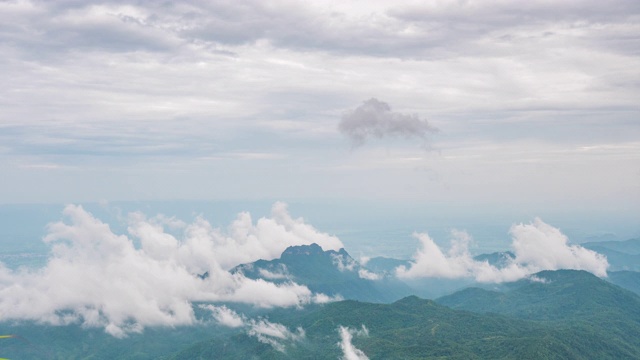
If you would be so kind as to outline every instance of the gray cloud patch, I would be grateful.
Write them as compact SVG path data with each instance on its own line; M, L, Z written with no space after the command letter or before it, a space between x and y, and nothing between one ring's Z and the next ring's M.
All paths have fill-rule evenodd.
M415 114L405 114L392 111L390 106L386 103L372 97L354 110L347 113L343 116L339 124L339 131L350 139L355 147L364 144L368 138L372 137L379 138L392 137L417 138L422 140L427 146L428 136L438 131L438 129L429 124L427 120L421 119Z

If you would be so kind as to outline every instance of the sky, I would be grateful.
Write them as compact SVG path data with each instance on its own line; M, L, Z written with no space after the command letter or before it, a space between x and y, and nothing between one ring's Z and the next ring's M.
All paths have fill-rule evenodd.
M640 4L636 1L445 1L241 1L134 2L130 1L18 1L0 1L0 168L0 203L67 203L116 200L217 199L353 199L428 204L456 204L473 209L497 206L526 208L605 209L627 213L640 209Z

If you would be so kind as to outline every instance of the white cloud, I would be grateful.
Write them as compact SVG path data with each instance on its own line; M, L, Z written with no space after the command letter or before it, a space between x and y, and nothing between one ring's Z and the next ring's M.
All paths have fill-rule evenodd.
M251 320L249 325L250 327L247 333L252 336L255 336L259 341L270 345L280 352L285 352L285 346L282 341L292 341L297 342L303 340L305 337L305 332L303 328L298 327L295 332L291 331L282 324L272 323L264 319L260 319L258 320Z
M282 267L279 269L280 271L273 272L266 269L261 268L258 270L260 277L261 277L265 279L272 280L285 279L289 277L286 266L282 263Z
M578 245L569 245L568 238L557 229L536 218L532 224L520 224L512 226L510 232L513 238L512 247L516 256L516 262L536 271L545 270L568 269L586 270L604 278L607 274L608 263L605 256Z
M333 264L337 267L340 272L350 271L354 271L355 267L358 265L356 261L352 258L339 253L340 254L331 254Z
M267 260L277 259L287 247L315 243L321 246L325 250L338 250L344 247L341 241L336 237L318 231L312 226L304 222L302 218L294 219L289 215L286 204L278 202L273 205L270 218L261 218L254 224L251 215L246 212L240 213L225 232L211 226L209 222L201 218L197 218L194 223L186 226L183 242L186 246L176 248L177 240L165 232L160 224L155 223L153 219L147 221L143 218L133 218L129 230L131 234L141 239L143 244L149 244L149 251L163 251L158 247L168 247L164 250L169 254L176 250L180 258L187 259L193 264L199 264L201 268L193 270L202 272L214 261L226 270L240 264L252 262L260 259Z
M377 280L381 279L381 275L371 272L365 269L361 268L360 270L359 268L358 274L360 278L368 280Z
M326 247L342 246L338 239L318 232L300 219L295 220L290 217L284 204L274 204L273 218L262 218L254 227L248 214L243 214L230 226L228 236L213 228L201 218L186 226L184 239L177 239L174 235L164 232L163 223L179 227L184 225L174 219L158 218L148 220L139 213L130 215L129 236L113 234L108 225L95 218L81 207L68 205L63 214L71 220L69 224L61 222L50 224L44 240L52 246L49 260L43 269L13 271L0 266L0 320L31 320L52 324L80 323L84 326L104 327L107 332L115 336L125 336L128 332L140 331L147 326L170 326L191 324L196 321L192 308L192 301L226 301L246 303L262 307L285 306L300 306L305 303L330 301L328 297L313 293L306 287L290 282L278 285L261 279L253 280L238 274L231 274L226 270L240 263L275 257L288 246L318 242ZM217 312L223 321L232 321L222 309ZM140 248L135 248L133 238L140 239ZM197 276L206 272L210 276L203 278Z
M353 335L362 336L368 336L368 330L363 324L361 330L359 330L341 326L338 328L341 338L341 342L337 344L339 345L343 352L342 360L367 360L369 359L365 353L361 350L355 347L352 343Z
M396 269L396 274L400 277L408 278L427 277L457 278L470 277L480 282L495 282L514 281L543 270L571 269L584 270L591 272L598 276L605 277L608 264L605 256L577 245L569 245L567 237L561 233L559 229L553 227L536 218L532 224L520 224L512 226L511 233L513 239L511 247L515 255L514 259L504 267L498 268L485 261L474 260L468 249L471 238L466 232L454 231L450 250L445 254L426 233L414 234L421 242L421 247L414 256L414 260L409 267L401 266Z
M248 319L243 315L239 314L225 306L205 305L199 306L204 309L210 310L215 321L224 326L235 328L244 327L248 335L256 337L260 342L271 345L272 347L281 352L285 351L285 342L289 341L298 342L305 338L305 332L303 328L299 327L294 332L289 330L286 326L278 323L272 323L265 319Z
M209 305L201 305L201 309L202 308L210 310L215 321L224 326L235 328L241 327L245 325L245 319L234 311L230 309L225 306L218 306L207 304Z
M471 257L467 250L465 242L461 244L458 239L452 240L452 246L448 255L444 253L434 241L425 233L414 233L413 236L417 238L421 243L422 247L418 250L414 256L414 261L408 270L405 266L398 267L397 273L401 277L438 277L451 278L464 277L469 275L469 266ZM463 236L463 240L469 238Z
M289 341L298 342L305 338L305 332L303 328L299 327L294 332L289 330L286 326L278 323L272 323L265 319L248 319L243 315L239 314L225 306L205 305L199 306L204 309L210 310L215 321L224 326L235 328L244 327L248 335L256 337L261 342L270 345L280 352L285 352L285 342Z

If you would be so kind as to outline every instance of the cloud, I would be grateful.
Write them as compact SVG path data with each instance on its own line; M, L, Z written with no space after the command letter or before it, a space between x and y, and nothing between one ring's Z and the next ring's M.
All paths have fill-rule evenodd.
M361 266L357 261L348 255L341 253L335 253L331 255L333 263L340 272L352 272L357 271L359 277L363 279L370 280L377 280L381 279L381 276L369 271Z
M92 327L104 327L106 332L121 338L130 332L141 332L145 326L171 326L192 324L196 321L191 302L209 302L224 301L245 303L260 307L297 306L313 302L324 302L332 300L321 294L314 294L305 286L287 282L278 285L261 279L254 280L226 271L239 263L276 258L288 246L318 242L331 249L343 246L338 239L318 232L300 219L291 219L283 203L275 203L271 218L261 218L254 226L248 213L240 214L237 220L228 227L228 234L213 228L201 217L189 226L173 219L162 217L147 219L140 212L129 215L129 236L114 234L108 225L95 218L80 206L68 205L63 212L70 224L61 222L50 224L44 241L52 245L47 265L41 269L12 271L0 265L0 320L28 320L57 325L76 323ZM163 230L164 224L176 228L185 228L182 240ZM233 318L222 308L215 313L223 321L233 322ZM134 240L139 241L140 247L134 246Z
M204 309L210 310L215 321L221 325L233 328L245 327L248 335L256 337L260 342L271 345L275 349L281 352L285 352L285 344L282 342L298 342L303 340L306 335L303 328L298 327L295 332L291 331L284 325L277 323L272 323L265 319L248 319L243 315L239 314L225 306L205 305L199 306Z
M428 136L438 131L437 129L424 120L415 115L404 114L391 111L391 107L387 103L371 98L355 109L343 115L338 127L340 132L351 140L354 146L358 146L364 144L367 139L371 137L379 138L392 137L419 138L426 147Z
M338 329L341 337L341 342L337 344L339 345L343 352L342 360L367 360L369 359L365 353L361 350L355 347L352 343L353 335L362 336L368 336L368 330L363 324L361 330L351 329L347 327L340 326Z
M336 254L331 254L332 262L337 268L340 272L350 271L354 271L358 264L354 259L341 253Z
M471 255L468 249L471 238L466 232L452 231L451 247L446 254L426 233L417 233L413 235L421 241L421 248L414 254L414 259L409 267L401 266L396 269L397 276L404 278L433 277L450 278L472 278L480 282L498 282L513 281L529 276L534 273L544 270L573 269L589 271L598 276L602 277L607 275L608 262L605 256L577 245L568 245L568 238L557 229L536 218L533 223L513 225L510 231L512 238L511 246L515 256L503 267L499 268L484 261L476 261Z
M270 271L266 269L261 268L258 270L261 278L272 280L286 279L290 277L286 265L282 264L281 263L281 267L275 272Z
M201 305L200 307L204 309L210 310L215 321L221 325L233 328L241 327L245 325L245 321L244 317L238 314L234 311L230 309L225 306L217 306L208 304L210 305Z
M270 218L259 218L255 224L249 212L241 212L230 225L225 232L213 227L204 219L199 217L191 224L185 227L183 243L190 246L179 249L177 256L188 260L193 264L198 264L199 268L193 270L203 273L213 260L227 271L238 264L249 263L260 259L267 260L277 259L287 247L315 243L325 250L338 250L344 247L341 241L336 237L318 231L312 226L304 222L302 218L295 219L290 216L285 203L278 202L273 205ZM171 235L164 232L163 226L153 219L147 220L143 214L132 214L129 229L130 233L140 239L143 244L148 244L148 250L170 254L177 249L178 240ZM164 250L157 248L165 246ZM162 241L169 244L162 245Z
M303 328L298 327L295 332L290 331L286 326L278 323L272 323L265 319L249 319L224 306L206 305L202 305L201 308L210 310L215 321L221 325L233 328L237 328L244 327L248 335L256 337L260 342L271 345L275 349L281 352L285 352L285 345L283 342L289 341L298 342L304 339L306 335Z
M359 268L358 274L360 278L368 280L377 280L381 279L381 275L371 272L363 268L361 268L360 270Z
M533 269L545 270L568 269L586 270L604 278L607 274L608 263L605 256L578 245L569 245L568 238L557 229L536 218L532 224L519 224L512 226L510 232L513 238L512 247L516 256L515 261Z
M247 332L249 335L254 336L261 342L271 345L275 349L281 352L285 352L285 346L282 341L290 341L299 342L305 338L305 331L299 326L294 333L291 331L282 324L272 323L264 319L260 319L258 320L251 320L249 324L250 328Z

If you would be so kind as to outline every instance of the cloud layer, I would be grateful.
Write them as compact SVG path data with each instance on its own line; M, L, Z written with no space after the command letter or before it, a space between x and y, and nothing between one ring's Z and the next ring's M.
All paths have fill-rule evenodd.
M315 242L327 249L337 250L343 246L337 238L319 232L299 219L291 219L283 203L275 203L271 218L260 218L254 226L249 214L243 212L229 227L227 233L212 228L208 222L200 218L190 225L162 217L147 219L139 213L130 216L129 236L114 234L106 224L95 218L79 206L69 205L63 210L70 223L52 223L44 240L51 244L51 255L43 269L13 271L0 266L0 320L31 320L52 324L80 323L84 326L101 327L114 336L125 336L129 332L139 332L146 326L169 326L193 324L196 320L191 306L194 301L225 301L246 303L262 307L285 306L299 306L306 303L329 301L323 294L312 294L308 288L291 282L278 285L260 279L251 281L240 274L231 274L226 270L241 263L277 257L288 246ZM178 239L163 229L168 223L183 230L184 238ZM225 317L223 310L218 316L232 324L233 318ZM140 247L134 246L134 240L139 241Z
M66 202L83 200L180 198L184 199L312 197L319 193L362 198L409 198L429 202L459 200L482 196L499 203L525 191L530 201L561 197L575 202L584 199L599 208L603 202L638 204L637 170L640 129L637 125L640 86L638 40L640 12L637 2L624 0L554 2L533 0L523 4L503 1L324 1L320 4L287 0L230 2L224 1L141 2L0 0L0 73L5 74L0 92L0 165L3 175L0 198L7 202ZM373 96L394 106L403 121L391 126L381 120L372 125L357 121L345 127L344 134L355 142L368 141L369 147L349 156L337 150L340 134L336 125L344 111ZM437 142L447 161L427 160L413 142L423 142L425 118L444 130ZM373 141L379 136L410 137L413 141L387 142L389 153ZM443 180L436 190L428 177L416 174L415 168L427 168ZM375 115L394 113L370 104ZM579 185L554 191L558 182Z
M386 103L373 98L371 98L355 109L343 115L338 127L341 133L345 135L351 140L354 145L362 145L369 137L382 138L389 137L418 138L426 146L427 136L436 132L436 128L429 124L427 120L421 119L416 115L405 114L392 111L390 106Z
M413 235L421 241L421 247L414 256L414 260L409 267L401 266L396 269L397 277L404 278L435 277L446 278L472 278L480 282L505 282L518 280L543 270L571 269L584 270L591 272L598 276L603 277L607 275L608 262L605 256L577 245L570 245L567 237L557 229L536 218L531 224L518 224L511 227L512 242L511 246L515 257L504 266L499 268L486 261L475 260L471 255L468 249L471 238L466 232L453 231L450 249L446 253L425 233L417 233Z

